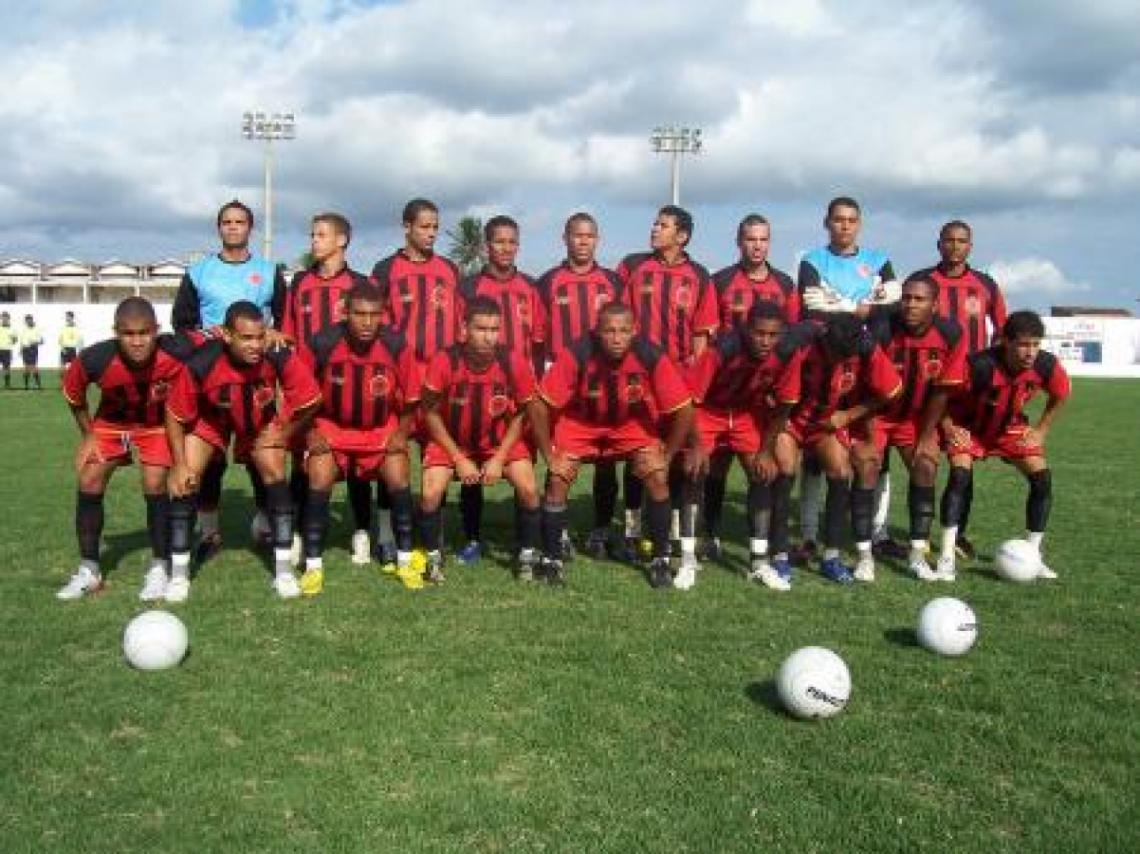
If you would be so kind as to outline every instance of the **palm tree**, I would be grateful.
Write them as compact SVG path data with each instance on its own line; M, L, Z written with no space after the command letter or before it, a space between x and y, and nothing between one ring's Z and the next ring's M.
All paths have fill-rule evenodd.
M480 218L472 216L463 216L454 227L446 232L451 242L448 251L448 257L456 263L464 276L471 275L479 271L484 264L485 250L483 239L483 224Z

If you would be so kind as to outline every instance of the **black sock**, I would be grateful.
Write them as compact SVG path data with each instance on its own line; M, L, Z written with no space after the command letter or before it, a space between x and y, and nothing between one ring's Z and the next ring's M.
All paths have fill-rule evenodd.
M648 502L648 517L649 537L652 543L654 559L667 558L669 554L669 539L671 516L671 503L668 498L657 502L651 498Z
M950 527L957 527L960 533L966 498L972 485L972 473L970 469L959 466L951 466L946 486L942 494L940 506L940 523L943 528Z
M542 531L542 514L539 507L530 508L519 505L517 512L519 523L519 544L522 549L534 549L539 547L543 540Z
M593 482L594 488L593 496L594 502L594 528L608 528L612 523L616 507L618 492L618 485L616 469L616 464L609 462L601 462L595 465Z
M207 465L200 479L200 485L198 493L198 503L209 508L217 508L220 502L223 481L227 464L224 456L219 455L211 460Z
M1028 475L1029 492L1026 503L1026 531L1040 533L1045 531L1051 508L1052 495L1051 478L1051 472L1048 468Z
M291 549L292 545L293 529L293 510L288 484L284 481L265 484L266 502L271 525L272 544L275 551Z
M934 515L935 493L935 486L919 486L911 482L908 488L908 507L910 518L910 529L909 536L911 541L922 540L929 540Z
M543 551L547 558L560 561L562 554L562 538L566 527L567 513L567 504L553 505L544 502L541 512L541 522Z
M405 486L398 489L384 489L390 501L391 525L397 550L401 552L410 552L413 547L413 524L412 513L413 501L410 487Z
M481 540L481 526L484 498L482 484L463 485L460 490L460 502L462 521L465 537L468 542Z
M717 536L722 515L727 483L727 477L710 474L705 481L703 493L703 526L705 536L711 538Z
M866 488L855 485L851 491L851 520L853 536L856 543L864 543L871 542L873 535L876 491L874 487Z
M147 526L152 552L155 559L164 560L169 559L170 554L169 541L169 513L170 501L166 492L155 495L145 494Z
M963 500L958 525L958 536L960 540L964 535L969 522L974 496L974 482L971 475Z
M772 489L770 484L758 481L751 481L748 488L747 501L749 536L753 539L768 539L771 528L772 502Z
M246 468L250 481L254 496L254 502L257 509L263 511L267 511L268 507L268 501L266 485L260 473L252 463L247 463Z
M298 466L292 470L289 480L290 493L293 506L297 515L294 526L299 530L304 530L304 516L307 509L307 496L309 489L309 479L304 469Z
M322 557L330 521L330 492L308 488L306 494L304 511L301 515L300 528L302 535L305 558L317 558Z
M372 519L371 500L371 486L369 482L349 475L346 484L347 492L356 530L370 531Z
M171 498L168 512L169 522L169 546L171 554L188 554L190 551L197 503L196 496L191 495L179 498Z
M419 516L419 525L420 537L424 548L429 551L441 551L442 523L441 507L427 512L421 508Z
M104 499L102 494L89 493L77 490L75 516L75 526L80 555L83 560L98 564L101 536L104 525Z
M769 539L770 553L774 555L787 553L789 548L789 520L791 500L791 494L794 480L792 476L782 474L777 476L772 488L772 504Z
M828 548L836 549L841 547L844 539L844 530L849 521L850 485L847 478L836 478L828 477L824 519L824 545Z
M643 483L634 473L630 464L626 463L623 470L623 484L624 504L626 509L640 511L643 499Z

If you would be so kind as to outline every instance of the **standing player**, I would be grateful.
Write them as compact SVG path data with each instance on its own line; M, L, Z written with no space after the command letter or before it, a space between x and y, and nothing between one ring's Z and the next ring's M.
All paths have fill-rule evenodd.
M421 377L433 355L455 343L461 327L462 311L458 294L459 271L453 261L433 251L440 227L439 209L431 200L415 197L404 206L401 217L405 236L405 246L375 264L370 277L387 296L392 323L401 331L416 361ZM394 558L390 514L381 507L379 514L379 541L377 549L382 563L390 564ZM426 440L420 423L416 430L421 443ZM378 486L378 498L384 503L383 483ZM366 491L361 509L368 509L369 497ZM350 480L349 488L352 495L354 486ZM354 508L359 500L353 496Z
M172 460L164 428L164 407L167 393L182 371L182 361L189 356L193 346L187 340L159 334L154 307L142 297L128 297L115 308L114 337L84 349L66 368L61 386L82 438L74 458L78 484L74 522L81 560L78 569L56 595L59 599L72 600L97 591L103 583L98 559L104 522L104 495L116 468L131 464L133 451L138 454L152 557L139 598L144 601L157 601L165 597L169 561L167 475ZM87 391L92 384L100 389L100 402L93 418L88 408Z
M785 590L768 561L768 542L772 502L772 485L779 474L792 476L791 459L780 465L776 455L776 438L782 432L792 408L799 400L803 351L811 331L807 326L786 331L783 310L774 302L763 300L753 303L745 321L717 338L698 358L688 376L696 407L693 442L688 465L692 496L699 494L700 482L713 459L738 457L749 480L747 507L752 577ZM694 532L682 524L682 563L674 585L685 590L693 585L697 567Z
M3 372L4 384L5 389L11 389L11 371L12 355L17 343L17 336L11 325L11 319L8 312L2 312L0 316L0 368Z
M717 296L720 330L725 333L745 324L752 306L759 301L773 302L780 310L786 323L797 323L801 317L800 298L794 282L786 273L769 264L771 229L768 220L759 214L752 213L745 216L738 225L736 240L740 255L736 263L715 273L711 279ZM731 465L731 454L719 453L711 458L703 496L704 557L717 559L721 552L718 534L719 522L724 500L728 471Z
M531 581L541 539L541 516L531 447L524 437L524 409L536 395L536 381L530 361L498 344L503 316L498 302L478 295L466 303L465 341L434 354L421 390L429 441L425 448L420 525L423 543L428 552L428 578L442 579L440 505L453 476L465 484L492 486L504 477L515 488L517 529L520 541L518 578Z
M42 384L38 365L39 349L44 343L43 336L32 315L25 315L25 325L18 333L23 369L24 390L29 390L29 381L34 381L36 390L42 390Z
M919 272L933 278L939 285L939 315L959 321L966 336L968 355L976 354L990 345L991 330L996 336L1005 323L1007 312L1004 298L996 282L989 275L971 268L968 261L972 246L972 231L968 224L960 220L953 220L943 225L939 233L938 248L940 260L936 266ZM957 550L967 558L973 558L976 553L972 543L965 536L973 495L972 478L958 510ZM948 491L943 492L943 506L948 500Z
M716 294L705 267L691 260L686 250L693 233L694 224L690 212L675 205L666 205L659 210L650 232L651 252L628 255L619 266L617 272L624 285L626 302L631 307L638 336L662 348L679 368L686 369L705 347L718 324ZM627 546L640 538L641 481L627 468L625 477ZM679 509L684 489L684 473L678 466L669 473L669 489L675 508Z
M317 595L323 588L323 548L329 524L329 497L338 478L354 477L366 484L378 478L386 484L392 503L393 524L397 548L397 572L403 580L411 571L413 525L408 442L417 395L416 366L400 332L382 326L387 299L376 286L364 280L353 285L345 297L348 319L327 327L312 339L310 345L301 356L311 368L321 389L322 401L306 440L306 470L309 481L301 524L306 566L299 585L306 596Z
M519 246L519 226L512 218L500 215L488 220L483 228L489 261L481 272L465 279L458 288L462 299L468 302L477 296L485 296L499 303L502 313L502 329L499 341L510 351L529 361L537 373L541 372L546 331L545 312L534 281L515 267ZM483 498L482 485L467 483L461 493L461 505L466 543L459 553L459 558L466 563L477 562L481 555L480 535Z
M836 314L853 314L861 320L866 320L874 306L895 304L899 299L900 287L893 267L886 252L858 244L862 223L860 206L854 198L840 195L829 202L823 224L828 233L828 245L808 251L801 260L797 276L797 283L805 316L810 319L825 319ZM801 510L802 558L814 555L819 516L819 497L823 480L815 460L809 454L805 459L802 481ZM898 557L905 555L905 550L890 540L887 528L890 500L890 478L884 461L884 476L878 479L876 502L875 535L876 546L886 554Z
M670 505L666 471L690 432L693 416L691 398L681 373L663 349L635 336L632 310L623 303L609 303L601 310L595 332L561 353L541 383L540 397L529 407L535 439L548 467L543 513L544 571L550 583L563 584L562 539L566 527L567 497L582 462L621 458L649 492L648 515L653 554L649 582L656 588L672 586L673 580L668 558ZM661 419L668 420L668 428L662 432ZM553 413L559 413L552 432Z
M943 424L951 470L942 506L942 548L936 571L945 580L955 579L955 544L963 501L970 489L973 461L994 455L1016 467L1027 479L1028 493L1025 510L1027 539L1040 552L1052 500L1051 474L1045 455L1045 441L1051 425L1071 391L1069 379L1058 358L1039 349L1046 330L1039 316L1029 311L1013 312L1000 330L1000 344L970 356L966 384L953 400ZM1047 403L1036 424L1031 426L1024 411L1026 404L1042 390L1047 396ZM1041 560L1037 577L1055 579L1056 574Z
M65 314L65 324L60 333L58 339L60 350L60 357L61 369L65 370L77 356L79 351L83 346L83 340L82 335L75 322L74 312L68 310Z
M872 529L873 507L867 498L873 494L876 470L868 483L856 484L855 493L865 498L852 502L851 431L872 422L877 412L902 392L901 380L891 361L852 314L834 314L815 331L815 340L803 357L800 400L789 418L787 429L777 439L778 456L782 459L799 457L800 451L814 455L827 479L821 575L834 582L848 584L859 578L866 580L865 573L856 576L842 563L840 552L850 507L851 525L859 550L869 552ZM775 589L789 589L792 573L788 554L787 524L792 478L781 473L774 484L771 528L772 573L759 574L760 581ZM860 486L869 487L860 494Z
M191 356L167 403L166 427L174 463L169 479L171 501L171 575L166 594L167 601L184 602L189 592L190 539L196 496L201 478L213 459L225 454L233 438L235 460L252 464L263 480L270 519L275 571L274 588L281 598L293 598L301 594L292 567L293 508L285 473L287 452L295 437L302 435L320 402L320 391L310 371L290 349L269 347L265 319L260 309L249 301L237 301L227 309L220 339L208 342ZM279 413L277 404L279 387L284 406Z
M908 504L910 520L908 568L921 581L937 580L938 575L927 563L928 542L934 514L935 483L940 454L938 430L950 393L961 387L966 377L966 341L958 322L936 315L939 287L930 277L912 276L904 283L898 308L872 318L868 326L872 336L888 355L902 379L903 392L872 424L863 424L854 436L853 456L861 484L873 483L877 472L880 479L882 460L889 447L897 448L910 473ZM874 577L874 563L870 543L856 541L859 553L855 579L870 582ZM864 487L853 491L852 502L857 512L873 503L873 491Z
M560 353L594 330L600 310L607 304L622 298L622 284L616 273L599 265L595 259L600 234L595 218L588 213L578 212L569 217L564 227L563 238L568 255L560 265L548 271L538 280L537 287L548 321L545 363L551 365ZM587 540L586 551L596 559L603 559L608 553L609 533L616 505L618 485L614 463L606 461L595 465L593 490L594 502L594 527Z

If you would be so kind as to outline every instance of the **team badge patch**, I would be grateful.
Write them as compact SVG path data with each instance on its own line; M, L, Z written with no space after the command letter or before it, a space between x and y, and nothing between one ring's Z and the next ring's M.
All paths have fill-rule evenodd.
M263 278L260 273L253 272L249 275L248 279L251 284L255 285L259 285L263 282Z
M432 289L430 296L430 300L433 307L440 309L444 308L447 303L447 294L444 285L437 283Z
M169 391L169 383L165 381L159 381L152 384L150 391L150 400L157 402L162 402L167 399Z
M256 406L260 408L264 408L272 404L275 399L275 391L273 387L269 385L262 385L255 389L253 396L253 400Z
M924 365L923 371L924 375L927 379L936 379L941 375L943 367L943 363L937 354L930 353Z
M675 293L674 300L677 306L684 309L690 307L692 299L692 292L690 288L682 285Z
M856 378L853 370L848 367L844 367L838 379L838 389L841 394L846 394L850 392L854 389L856 382Z
M504 415L509 411L510 405L510 399L506 394L498 393L490 397L489 406L489 411L492 417L498 418Z
M387 397L391 390L391 384L389 379L385 373L379 373L372 376L369 383L369 393L374 398L382 398Z
M966 299L964 305L965 312L969 315L974 316L979 316L981 313L981 302L977 296L971 293Z
M631 404L641 403L645 397L645 390L642 376L638 374L628 376L625 396L627 402Z

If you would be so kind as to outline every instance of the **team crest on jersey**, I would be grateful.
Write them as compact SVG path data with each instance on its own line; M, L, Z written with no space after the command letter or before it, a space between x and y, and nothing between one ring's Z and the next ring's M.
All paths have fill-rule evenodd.
M871 268L865 263L860 263L857 267L857 272L860 277L864 278L868 278L871 276L872 272Z
M964 308L966 313L971 316L979 316L981 313L981 301L975 294L971 294L965 299Z
M846 394L852 391L856 384L856 376L853 369L848 366L844 366L838 378L838 391L842 394Z
M259 285L262 283L263 279L260 273L252 272L248 278L250 283L254 285Z
M169 383L165 381L157 381L151 385L150 392L150 399L155 402L162 402L167 399L169 391Z
M560 306L568 306L570 303L570 297L568 292L562 291L557 294L555 298L555 303Z
M447 294L445 286L438 282L431 290L430 301L432 306L437 309L443 309L447 304Z
M686 286L681 286L676 290L674 297L674 301L677 306L683 309L690 307L692 300L692 292L690 288Z
M385 373L377 373L372 376L369 382L369 394L374 398L383 398L388 396L391 391L391 382Z
M625 396L628 403L635 404L643 402L645 397L645 391L642 374L632 374L627 377L626 392Z
M275 389L270 385L264 384L256 388L253 395L254 404L259 408L264 408L272 404L275 398Z
M497 393L491 396L489 403L489 411L492 417L496 418L501 417L509 411L510 405L510 399L505 393Z
M596 311L599 311L611 301L609 293L604 292L600 292L594 295L594 307Z
M528 321L530 318L530 310L529 305L524 301L522 301L517 304L516 309L517 316L524 321Z
M937 379L941 375L943 367L942 361L937 353L929 353L923 368L924 376L928 379Z

